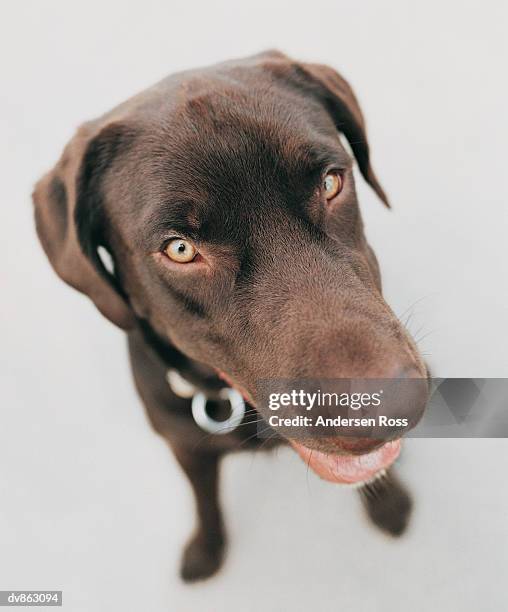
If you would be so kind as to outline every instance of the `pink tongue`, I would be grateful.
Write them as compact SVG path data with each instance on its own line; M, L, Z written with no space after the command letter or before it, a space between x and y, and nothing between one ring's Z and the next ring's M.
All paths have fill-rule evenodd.
M400 453L401 441L397 440L385 444L373 452L362 455L342 455L328 454L308 448L291 440L292 445L304 461L316 473L325 480L336 483L349 484L362 482L371 479L381 470L388 468L395 460Z

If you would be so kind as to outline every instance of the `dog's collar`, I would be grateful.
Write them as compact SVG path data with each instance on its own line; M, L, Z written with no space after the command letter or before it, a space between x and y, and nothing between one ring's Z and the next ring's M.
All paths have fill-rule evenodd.
M168 369L166 373L166 379L170 387L174 394L182 398L187 399L191 398L198 393L198 388L185 379L177 370L173 369Z
M206 409L208 398L204 393L199 391L193 384L188 381L176 370L172 369L168 369L166 373L166 380L173 393L181 398L188 399L192 398L191 406L193 419L199 427L208 433L215 434L225 434L230 433L239 426L243 419L245 414L245 403L241 394L233 388L227 387L222 388L219 393L219 398L230 403L231 410L231 414L226 420L218 421L210 417Z
M146 320L139 319L138 323L145 341L159 357L166 367L166 381L174 394L185 399L191 399L192 415L196 424L206 432L216 434L224 434L232 432L242 422L246 409L244 399L238 391L229 387L224 387L223 381L217 376L210 376L203 378L195 370L191 361L184 355L157 334ZM229 402L231 409L230 417L223 421L218 421L210 417L207 412L206 407L209 397L217 398Z

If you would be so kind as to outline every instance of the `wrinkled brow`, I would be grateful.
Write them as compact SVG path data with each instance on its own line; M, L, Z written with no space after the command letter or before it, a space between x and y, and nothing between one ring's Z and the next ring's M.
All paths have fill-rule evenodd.
M150 251L160 248L160 243L164 238L168 238L170 233L175 233L192 239L196 239L200 228L200 223L198 211L199 205L191 201L179 201L175 202L165 201L151 207L150 211L145 214L139 224L138 244L144 249Z
M351 157L342 146L338 140L337 143L321 143L318 145L312 144L305 152L305 163L312 168L324 168L331 166L336 166L341 169L346 169L352 167L352 159Z

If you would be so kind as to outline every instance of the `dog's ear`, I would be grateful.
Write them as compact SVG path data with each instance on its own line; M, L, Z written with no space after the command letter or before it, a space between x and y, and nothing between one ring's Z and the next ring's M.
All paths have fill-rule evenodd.
M365 179L386 206L390 207L387 197L376 176L371 166L369 148L366 132L365 121L357 99L349 83L333 69L325 65L294 62L282 54L271 52L264 58L279 76L283 76L292 84L316 98L326 107L337 128L347 139L356 158L360 171Z
M135 319L120 285L111 270L107 270L97 250L108 247L105 235L102 184L105 173L111 169L115 158L121 153L132 137L132 132L122 124L114 123L99 130L92 123L82 126L67 146L58 164L37 183L33 196L37 232L45 252L58 275L71 286L89 296L103 315L119 327L129 329L134 325Z

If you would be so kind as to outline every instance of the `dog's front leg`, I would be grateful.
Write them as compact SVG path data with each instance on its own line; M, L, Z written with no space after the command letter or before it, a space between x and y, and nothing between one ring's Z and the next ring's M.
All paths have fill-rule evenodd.
M412 507L411 497L405 488L396 477L393 468L381 477L359 488L360 497L369 517L377 527L394 536L399 536L406 530Z
M221 566L224 553L226 539L219 499L218 483L220 455L215 453L193 452L185 448L172 446L173 451L178 461L189 480L193 490L196 505L197 523L195 531L184 550L180 571L182 579L187 582L204 579L213 575Z

